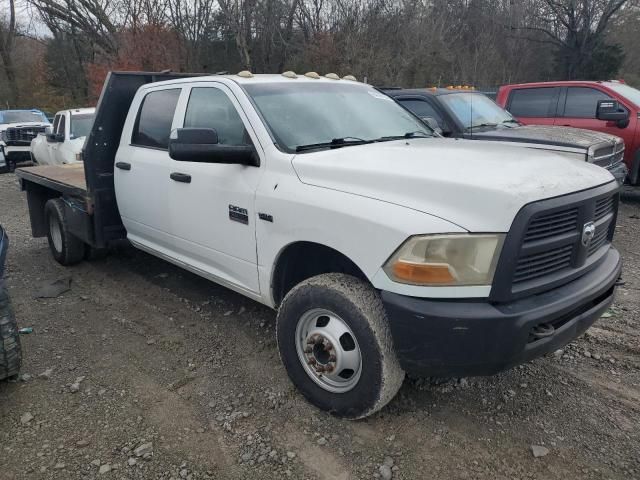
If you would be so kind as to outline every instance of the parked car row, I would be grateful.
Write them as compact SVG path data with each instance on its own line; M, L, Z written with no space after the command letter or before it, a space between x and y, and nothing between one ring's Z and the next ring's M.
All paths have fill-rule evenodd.
M500 88L497 97L497 103L508 110L523 124L566 126L597 131L621 137L626 145L624 160L629 171L629 183L636 185L640 184L640 90L618 81L564 81L508 85ZM596 152L596 164L599 156Z
M36 164L51 164L56 165L77 163L81 161L81 152L85 138L91 127L95 108L84 108L60 111L55 116L52 125L44 113L38 110L10 110L0 111L0 173L5 173L14 169L16 164L26 161L31 161Z
M630 183L637 184L640 153L640 133L636 133L638 109L630 100L626 100L627 107L623 107L613 98L598 94L574 93L571 86L563 99L564 111L575 117L542 118L541 108L551 112L549 95L559 95L560 87L538 87L530 87L524 85L504 87L499 91L498 102L515 112L515 117L483 94L470 89L454 88L403 89L397 88L386 88L380 89L422 119L444 136L477 140L508 142L529 148L552 150L568 157L587 161L606 168L622 184L627 178ZM622 91L637 95L640 103L640 91L619 83L579 82L581 84L612 85ZM540 102L547 102L543 108ZM593 121L587 123L589 116Z
M341 417L361 418L380 410L398 392L406 372L424 376L489 375L556 350L588 329L610 306L621 270L621 257L613 245L620 187L604 168L567 156L570 147L585 159L601 139L534 149L525 129L522 142L445 139L386 94L349 76L308 74L256 75L246 71L233 75L204 76L166 73L112 73L107 76L79 166L36 166L17 170L22 190L26 192L33 236L47 237L52 255L61 265L72 265L126 237L135 246L277 310L276 333L279 352L291 381L312 404Z

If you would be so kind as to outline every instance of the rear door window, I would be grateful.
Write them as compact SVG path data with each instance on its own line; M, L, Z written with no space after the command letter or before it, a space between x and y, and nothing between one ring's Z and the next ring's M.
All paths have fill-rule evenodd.
M515 89L510 94L507 109L511 114L517 117L539 117L546 118L555 117L558 98L559 88L553 87L544 87L540 88Z
M599 90L587 87L568 87L567 92L564 113L564 117L579 118L583 118L596 119L597 104L599 100L612 100L610 96Z
M150 92L143 99L134 128L132 138L132 145L141 146L163 149L167 149L176 106L182 89L169 89Z
M57 131L56 129L55 133L63 135L65 135L65 129L66 119L66 115L61 115L59 121Z
M57 114L54 119L52 130L53 133L57 133L57 131L58 125L62 116L61 114Z

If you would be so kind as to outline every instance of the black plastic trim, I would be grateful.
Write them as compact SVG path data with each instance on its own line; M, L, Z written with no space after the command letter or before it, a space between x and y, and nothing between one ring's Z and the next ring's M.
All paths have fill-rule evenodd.
M613 181L598 187L527 204L517 214L509 230L497 265L493 283L489 298L494 302L505 302L553 289L561 285L569 282L597 267L603 254L598 257L594 256L582 265L576 263L575 255L570 271L548 277L542 277L538 280L517 287L513 287L513 280L528 224L534 216L542 212L551 213L555 210L563 210L574 205L581 207L588 201L596 202L599 198L616 194L620 189L620 185ZM583 207L578 215L578 225L582 225L588 212ZM610 225L609 240L613 237L617 213L616 209Z
M570 283L550 291L504 304L495 304L485 300L455 299L438 300L409 297L385 291L381 293L393 338L396 354L404 370L413 374L431 376L461 376L490 375L551 352L576 338L597 320L613 301L615 285L621 273L621 258L616 249L609 248L598 268ZM555 333L544 338L532 339L532 330L543 328L549 330L550 325Z

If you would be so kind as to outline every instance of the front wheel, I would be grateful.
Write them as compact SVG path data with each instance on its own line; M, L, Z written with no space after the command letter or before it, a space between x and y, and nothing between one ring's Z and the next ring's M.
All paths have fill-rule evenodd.
M377 292L368 284L352 276L332 273L319 275L300 283L287 294L280 307L277 319L277 338L281 357L289 376L294 384L312 404L339 417L354 419L366 417L381 409L394 397L402 384L404 375L395 354L384 308Z

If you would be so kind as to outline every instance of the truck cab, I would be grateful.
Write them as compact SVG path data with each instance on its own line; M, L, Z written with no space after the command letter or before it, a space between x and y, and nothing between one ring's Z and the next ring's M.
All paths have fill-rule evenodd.
M628 182L637 186L640 182L640 91L620 81L559 81L508 85L500 87L497 98L497 103L508 111L521 122L528 125L546 125L565 126L592 130L622 137L626 146L624 160L629 171Z
M81 162L81 153L85 138L91 129L96 108L82 108L76 109L64 110L56 113L51 130L38 134L31 142L31 158L34 163L40 165L54 165L71 164Z
M50 125L49 121L42 111L34 109L29 110L0 110L0 173L4 173L13 169L18 162L26 161L30 160L30 142L40 133L44 133Z
M611 134L567 127L524 125L487 96L469 87L455 87L435 88L417 89L385 88L381 89L403 106L436 128L438 132L447 137L482 141L503 142L528 148L552 151L579 160L595 164L607 169L621 185L627 176L627 169L623 160L625 145L622 139Z
M245 295L277 311L276 334L280 357L292 382L311 403L342 418L363 418L381 409L399 390L406 372L427 376L490 375L557 349L585 331L610 306L621 270L620 255L612 245L620 187L605 169L550 152L494 143L441 138L411 113L373 87L333 74L254 75L246 71L233 75L199 76L182 74L114 73L108 75L83 152L84 164L22 168L16 171L27 197L33 236L46 237L55 260L70 267L117 240L128 239L132 245Z

